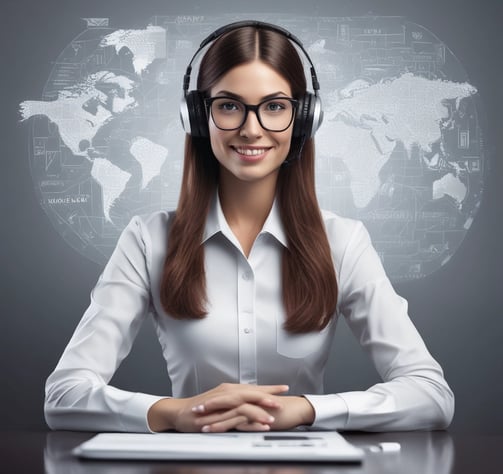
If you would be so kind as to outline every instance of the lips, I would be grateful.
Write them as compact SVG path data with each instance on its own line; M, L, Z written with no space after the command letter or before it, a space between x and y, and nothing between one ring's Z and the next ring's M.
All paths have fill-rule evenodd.
M261 147L232 147L236 152L242 155L251 156L257 156L262 154L269 150L271 148Z
M234 146L230 147L245 161L256 161L262 159L265 155L267 151L271 149L271 147L261 147L239 146Z

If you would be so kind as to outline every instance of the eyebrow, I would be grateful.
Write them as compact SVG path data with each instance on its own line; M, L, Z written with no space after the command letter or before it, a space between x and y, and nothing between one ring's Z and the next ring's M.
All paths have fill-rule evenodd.
M244 98L241 96L232 92L224 90L221 90L215 94L215 98L216 97L221 95L231 97L240 100L244 102ZM262 97L261 101L262 101L277 97L281 97L283 96L288 98L289 96L283 92L279 91Z

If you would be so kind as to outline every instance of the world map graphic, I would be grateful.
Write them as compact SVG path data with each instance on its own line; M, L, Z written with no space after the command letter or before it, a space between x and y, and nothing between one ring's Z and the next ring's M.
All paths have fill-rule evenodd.
M281 25L298 36L314 62L320 83L325 119L316 136L316 185L321 208L364 221L386 270L393 282L413 280L432 274L454 255L471 225L479 207L484 186L485 156L477 90L469 81L463 67L445 44L425 28L400 17L294 17L266 14L267 21ZM112 253L120 233L132 216L176 207L182 173L184 134L179 118L179 104L182 93L182 78L187 64L203 38L221 25L244 18L235 15L221 16L156 16L139 28L111 28L109 18L84 18L86 27L58 56L40 98L26 100L20 104L21 120L30 124L30 161L33 179L42 207L65 241L87 258L103 265Z

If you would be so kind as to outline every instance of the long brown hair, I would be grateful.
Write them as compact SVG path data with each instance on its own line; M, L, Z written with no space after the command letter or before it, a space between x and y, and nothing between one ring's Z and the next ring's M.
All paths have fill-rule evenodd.
M288 242L282 256L282 295L287 317L284 328L291 333L301 333L323 329L329 322L337 304L338 288L329 245L315 192L314 143L310 138L304 143L299 139L293 138L287 159L288 164L281 167L277 185L277 199ZM168 240L168 250L161 285L161 304L168 315L180 319L199 319L205 317L207 300L205 280L203 234L211 200L217 188L219 173L219 164L212 152L209 139L186 136L184 166L180 197L176 213L171 222ZM294 98L302 98L306 92L306 82L302 63L294 46L285 36L275 31L254 27L243 27L229 32L217 39L206 52L199 67L197 89L208 95L211 88L223 75L236 66L258 59L272 67L290 83Z

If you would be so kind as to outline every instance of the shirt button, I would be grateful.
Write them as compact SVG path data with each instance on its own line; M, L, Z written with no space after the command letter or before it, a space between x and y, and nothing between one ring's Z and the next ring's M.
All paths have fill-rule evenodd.
M247 281L251 279L252 277L252 272L250 271L245 271L244 273L243 271L242 278L246 281Z

